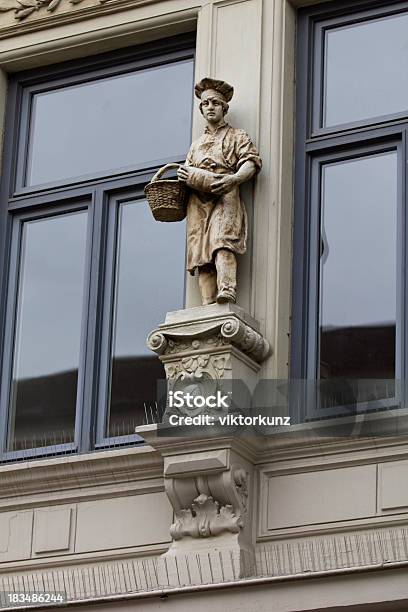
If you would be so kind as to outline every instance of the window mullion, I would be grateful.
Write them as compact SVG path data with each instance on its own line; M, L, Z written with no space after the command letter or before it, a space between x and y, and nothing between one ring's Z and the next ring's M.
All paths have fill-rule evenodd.
M18 278L19 260L19 255L21 240L21 224L10 216L6 216L3 220L4 227L7 238L5 242L6 251L9 255L9 270L4 269L4 280L2 284L4 288L2 295L2 301L4 317L2 322L1 331L1 344L2 354L0 374L1 374L0 395L0 452L2 457L7 452L10 389L12 372L12 349L14 334L16 314Z
M103 319L101 323L100 375L98 388L99 392L96 419L96 434L95 443L100 444L105 437L108 415L107 415L111 374L110 371L110 364L112 337L113 320L115 307L115 273L117 254L118 222L119 204L115 197L106 202L106 213L108 221L108 226L105 241L106 246L105 251L106 256L104 272L103 311Z
M408 180L408 125L402 133L401 154L399 169L400 176L399 181L400 196L399 199L399 226L398 239L400 244L399 249L399 289L400 293L398 302L400 306L399 321L400 324L397 333L397 346L399 346L399 357L400 361L399 370L399 375L401 379L400 389L401 399L401 406L406 407L408 399L407 395L408 367L408 323L407 319L408 315L408 248L407 244L408 234L408 215L407 204L408 192L407 188Z
M83 363L83 382L81 403L82 409L81 417L78 421L78 444L80 453L92 450L95 442L95 431L97 414L98 392L98 376L101 330L101 307L103 296L103 291L105 260L105 244L107 228L107 212L105 204L105 195L102 189L98 188L93 193L92 202L90 207L91 221L89 233L90 245L88 280L88 290L86 310L86 324L84 334L83 350L84 354Z

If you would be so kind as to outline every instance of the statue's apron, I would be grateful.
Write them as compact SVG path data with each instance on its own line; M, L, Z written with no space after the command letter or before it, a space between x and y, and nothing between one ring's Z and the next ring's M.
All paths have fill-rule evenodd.
M191 190L187 212L187 269L193 274L196 267L214 262L215 252L219 249L228 249L235 253L242 254L246 251L247 229L247 217L244 205L240 200L239 187L237 186L225 195L218 196ZM214 137L201 144L194 152L194 160L190 165L222 175L235 173L235 169L229 165L223 154L222 146L224 138L217 138L215 133Z

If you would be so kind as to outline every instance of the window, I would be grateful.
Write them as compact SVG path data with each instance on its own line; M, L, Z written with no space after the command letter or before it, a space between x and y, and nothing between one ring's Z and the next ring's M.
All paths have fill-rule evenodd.
M3 460L65 452L76 452L141 441L134 433L135 426L156 415L156 383L166 377L161 362L145 346L146 335L163 320L164 313L184 306L185 223L161 224L154 221L144 196L144 187L158 168L170 161L183 161L190 144L194 61L194 38L188 34L161 42L43 70L19 74L11 78L7 112L1 206L2 363L0 409L0 454Z
M291 374L293 378L319 382L319 400L298 416L299 420L321 418L356 411L375 410L405 405L404 386L399 382L407 379L407 344L405 337L407 314L407 240L406 187L408 112L408 78L405 66L408 59L407 31L408 3L354 3L322 5L299 11L298 29L296 179L293 278L293 313Z

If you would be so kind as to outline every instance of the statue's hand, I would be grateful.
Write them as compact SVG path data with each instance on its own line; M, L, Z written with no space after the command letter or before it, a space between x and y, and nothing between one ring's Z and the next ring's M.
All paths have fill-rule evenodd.
M235 176L233 175L218 175L211 185L211 193L218 195L224 195L230 191L239 184Z
M179 180L183 182L188 182L190 175L189 169L187 166L181 165L180 165L177 171L177 175Z
M177 173L179 180L186 183L188 187L200 192L211 193L211 185L215 177L214 173L210 172L209 171L191 166L186 166L184 165L179 167Z

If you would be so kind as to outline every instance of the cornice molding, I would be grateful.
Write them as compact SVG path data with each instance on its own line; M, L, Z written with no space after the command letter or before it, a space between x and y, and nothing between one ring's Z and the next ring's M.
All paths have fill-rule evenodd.
M75 496L75 492L81 490L81 496L89 496L96 488L100 497L105 489L113 486L119 489L125 485L124 491L129 490L129 483L145 482L147 488L151 488L153 479L162 479L163 469L163 462L158 452L154 451L150 446L142 446L117 450L96 452L82 455L65 456L33 461L28 461L0 466L0 506L18 504L18 500L24 497L24 503L30 503L30 498L42 496L46 501L56 493L61 497L68 499Z
M0 0L0 12L3 13L11 11L14 11L14 20L21 21L27 18L33 13L38 11L43 12L44 16L46 15L45 11L52 14L61 4L66 5L68 3L72 5L80 4L84 0ZM100 4L103 4L109 0L98 0Z
M200 435L194 437L185 432L185 435L175 436L165 436L160 430L160 425L154 424L136 427L137 433L145 439L145 441L159 452L161 456L166 457L183 453L197 453L222 449L230 449L251 463L256 463L258 446L260 438L231 435L215 436L211 428L200 427Z
M408 458L408 436L356 438L323 438L311 440L307 440L295 436L283 439L276 435L260 439L256 456L256 464L260 467L269 463L273 462L277 470L281 470L286 462L301 462L304 467L310 466L321 465L321 469L329 469L337 465L354 464L362 464Z
M304 432L301 427L292 433L281 432L267 436L243 436L231 435L215 436L211 428L200 427L200 435L189 437L187 428L178 436L165 437L166 430L159 432L161 425L148 425L137 428L138 433L153 447L164 456L178 453L181 448L185 453L196 452L209 448L213 449L226 448L233 449L261 470L267 472L285 473L322 469L330 469L338 466L363 464L404 459L408 459L408 435L376 437L322 437L311 435L306 428Z
M95 0L90 4L89 0L0 0L0 39L8 38L17 35L64 25L104 15L136 8L160 2L162 0Z
M302 445L293 438L283 446L276 444L278 438L213 437L209 435L198 438L176 437L166 438L157 435L157 425L142 427L140 432L156 449L149 446L126 448L80 455L65 456L10 464L0 465L0 507L4 510L10 507L31 506L35 503L41 505L47 502L102 497L108 494L123 495L130 492L145 493L151 490L163 490L163 457L179 454L229 448L252 464L259 465L263 477L280 474L338 467L404 459L408 459L408 439L399 437L384 439L346 439L328 440Z

